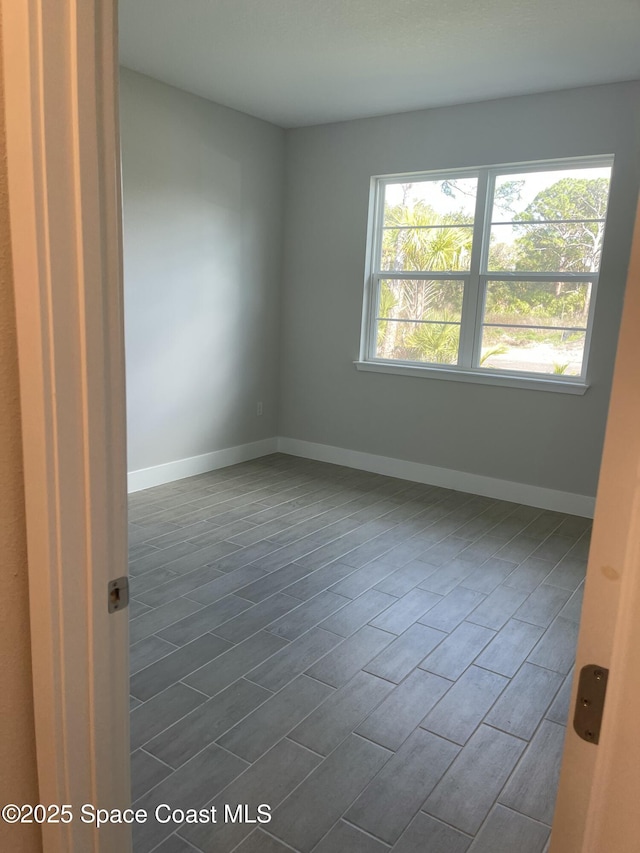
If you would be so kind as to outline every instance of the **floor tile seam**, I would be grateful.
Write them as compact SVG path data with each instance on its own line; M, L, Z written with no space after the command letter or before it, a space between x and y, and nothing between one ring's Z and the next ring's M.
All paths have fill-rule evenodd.
M154 545L154 542L165 537L173 536L178 533L187 533L182 538L178 539L178 543L183 541L191 543L195 540L204 535L220 532L225 525L217 525L206 519L204 519L172 532L160 535L155 539L148 540L148 545L153 545L160 551L165 550L173 544L173 541L164 546L160 544ZM201 531L190 536L189 528L198 526L203 524L207 524L214 528L213 530ZM246 523L254 525L247 520L242 520Z
M157 629L154 635L158 636L159 639L165 639L159 635L163 631L165 631L186 619L199 613L203 610L210 606L217 604L225 598L235 594L233 593L228 593L227 595L209 605L205 605L201 604L199 608L181 617L175 621L167 625ZM192 638L180 645L173 643L174 645L178 645L178 648L184 648L190 643L202 638L206 633L212 633L212 630L205 629L202 633ZM250 610L251 606L241 611L225 621L226 622L243 614ZM246 599L241 599L241 601L245 601L253 606L262 602L250 602ZM182 595L177 598L165 604L174 604L178 599L183 597ZM187 600L195 604L200 604L199 602L194 602L190 599ZM131 620L129 624L133 624L135 620ZM172 641L164 640L168 643ZM143 637L142 639L147 639L147 637ZM159 605L163 607L167 605ZM149 614L141 614L143 616ZM141 618L140 616L135 618ZM219 625L214 627L220 627ZM228 639L227 642L231 642ZM154 608L155 610L159 608Z
M158 785L153 786L149 791L133 803L134 807L139 804L140 799L153 791L161 784L169 780L175 774L179 772L191 761L213 746L233 757L237 761L242 762L245 766L241 771L232 781L234 781L251 766L253 762L249 762L212 740L205 746L177 767L172 768L173 772L158 783ZM205 808L213 802L217 795L216 793L205 805L199 808ZM185 824L181 824L181 826L176 828L176 833ZM153 758L157 758L153 753L149 753Z
M322 544L313 548L309 551L303 553L296 556L295 560L287 560L281 565L276 565L274 569L268 570L264 570L271 572L276 571L280 568L282 568L288 564L296 561L304 557L308 556L318 550L337 541L345 536L354 531L348 531L347 533L341 534L332 539L322 543ZM270 556L269 557L277 555L281 551L287 548L300 543L308 537L304 536L297 540L287 543L283 545L268 538L261 541L266 541L278 546L280 546L266 556ZM314 569L312 570L314 571L320 568L329 563L340 559L340 557L336 558L333 558L322 564ZM350 551L355 549L349 549L348 551L344 552L343 556L350 552ZM311 537L316 532L321 532L319 531L315 531L311 534L306 534ZM332 523L336 524L340 522L337 521ZM243 564L244 565L249 565L253 563ZM254 546L246 546L247 548ZM355 548L360 546L354 546ZM327 525L328 527L332 525Z
M166 776L142 794L135 800L132 801L132 805L135 809L139 805L141 800L149 795L161 785L169 780L192 760L214 745L221 750L246 765L238 775L232 781L238 778L253 764L241 758L223 747L211 742L180 765L179 767L175 768L160 759L152 753L142 747L138 747L146 753L146 754L159 761L170 769L171 773ZM200 808L205 808L214 800L217 795L215 795L210 801ZM181 827L185 825L184 823L177 827L171 834L177 833Z
M259 684L248 677L251 672L255 669L259 668L262 664L267 662L281 651L288 647L284 646L279 649L275 650L273 653L256 665L249 670L237 676L234 680L224 687L217 691L213 694L207 694L202 691L198 691L203 693L209 698L213 698L218 695L224 690L242 678L258 686L268 690L275 695L278 691L274 691L269 688L264 687L264 685ZM212 660L204 664L196 670L182 677L182 679L189 678L200 670L204 668L218 659L214 657ZM219 657L228 652L231 652L245 641L244 640L239 643L234 644L230 649L225 650ZM186 685L192 689L197 689L188 684L183 681ZM289 646L291 641L286 641ZM284 637L279 639L285 639ZM278 636L276 635L270 635L273 636Z
M202 605L197 607L189 613L184 614L172 622L165 625L161 626L139 638L132 645L146 639L151 636L156 635L160 639L165 639L159 636L160 632L166 630L182 620L201 611L206 605ZM136 624L136 622L146 616L150 616L160 608L152 608L151 613L144 613L139 616L129 620L129 625L130 631ZM160 607L175 604L176 598L164 605L160 605ZM198 604L198 602L188 601L193 604Z
M354 569L347 577L348 577L355 572L365 568L377 560L385 556L396 548L405 543L396 543L389 549L381 554L376 555L361 565L352 567L350 564L344 563L342 564ZM390 574L404 567L417 558L415 557L408 557L406 561L391 569ZM323 568L333 562L342 562L342 558L347 555L341 555L320 568ZM408 542L413 537L409 537L406 541ZM421 534L415 534L419 536Z
M536 667L547 672L562 676L563 681L566 676L559 672L539 664L530 662L527 657L522 660L513 675L514 676L503 676L509 678L510 681L513 681L524 667L525 664L531 667ZM479 666L492 672L489 667L478 664ZM533 627L539 627L538 625ZM541 638L544 636L544 633ZM561 683L560 687L562 687Z
M449 635L464 622L468 620L469 613L449 628L440 627L436 626L431 623L421 621L431 610L427 610L414 624L418 624ZM472 622L470 624L476 625L479 627L487 627L478 623ZM487 596L483 594L485 599ZM438 601L435 606L440 603ZM446 596L442 597L446 599ZM482 605L482 602L478 603Z
M565 601L553 615L549 621L545 623L535 622L531 617L527 618L519 615L516 620L542 629L546 632L560 614L563 608L567 602ZM527 600L526 599L521 606L525 605ZM514 614L511 618L516 618L515 613ZM575 621L569 619L566 621Z
M444 777L461 751L460 744L453 744L458 748L458 752L441 773L430 789L426 796L422 799L421 803L415 810L394 842L390 844L377 836L369 830L368 831L356 823L345 816L347 809L343 815L342 819L346 822L369 835L378 841L381 841L391 847L398 843L399 839L419 813L426 813L424 810L428 800L435 789ZM386 765L393 758L390 758L375 775L372 780L368 783L351 805L356 802L358 798L375 780L379 776ZM433 853L438 853L438 851L433 851ZM461 832L460 828L456 831ZM373 741L374 745L377 742Z
M451 744L456 747L461 751L468 743L471 738L476 732L479 727L482 723L482 720L475 728L464 743L458 742L447 736L424 725L429 714L427 714L417 728L418 728L443 740Z
M327 546L332 544L358 530L358 528L339 535L327 541L296 557L294 562L303 558L311 556L316 552ZM333 557L315 568L314 571L349 554L354 550L369 542L373 541L380 536L384 535L387 531L382 532L370 537L362 542L359 542L351 548L345 551L338 557ZM301 543L307 536L288 543L284 547ZM312 536L331 526L332 525L328 525L324 528L319 530L307 535ZM341 522L337 521L332 524L337 524ZM274 544L280 544L275 541ZM269 539L267 541L274 541Z
M306 519L296 522L293 524L287 525L281 530L271 535L277 535L290 528L294 528L298 524L305 524L315 518L319 518L327 512L331 512L338 509L342 506L348 505L351 501L345 501L345 504L339 504L335 506L328 507L317 513L317 515L313 515ZM307 507L296 507L290 512L269 521L264 522L264 525L272 524L281 518L285 520L288 515L291 515L301 509L305 509ZM354 510L354 512L342 517L339 521L343 518L348 518L361 510ZM321 530L330 525L325 525L319 529ZM262 526L259 524L255 524L256 528ZM269 536L265 536L264 539L269 539ZM309 504L308 506L313 506L313 504ZM243 534L235 534L239 536ZM279 504L274 505L279 507Z
M160 570L166 570L170 571L178 577L182 574L169 569L168 568L169 563L163 563L154 566L142 572L136 573L130 571L132 565L135 569L135 561L132 561L131 565L128 565L128 573L130 578L134 578L136 579L145 577L152 572L156 572ZM176 562L176 560L183 559L184 556L188 556L197 553L197 549L169 562ZM158 554L162 553L162 549L158 549ZM180 542L178 543L174 543L179 545L185 543Z
M471 841L476 837L480 830L473 834L461 829L461 828L439 816L441 815L436 815L426 810L426 808L429 797L427 797L417 814L423 814L432 819L436 820L455 832L463 835ZM495 800L489 811L489 813L495 804ZM433 851L433 853L439 853L439 851ZM439 780L441 781L443 777ZM433 790L435 790L436 785Z
M293 730L310 716L338 691L332 687L331 692L296 722L280 737L276 743L285 738L293 741L299 746L303 746L313 752L316 752L303 744L299 743L290 737ZM245 715L243 718L237 721L224 732L219 735L214 742L218 745L218 741L222 738L237 726L241 725L246 719L254 713L260 710L265 704L284 690L284 687L277 691L270 691L271 695ZM255 759L251 761L238 755L243 761L247 761L251 764L258 760L276 744L272 744L268 749ZM245 676L241 676L237 681L244 680L252 684L256 682L251 682ZM235 755L232 749L225 747L225 751L230 752ZM296 679L291 679L290 683ZM256 685L260 687L263 685Z
M205 635L209 633L218 638L231 643L235 646L257 633L265 628L267 626L262 626L250 635L246 637L242 638L242 640L235 642L219 635L215 634L215 630L220 628L239 617L249 613L253 607L257 607L272 598L278 595L283 594L283 590L277 590L262 600L257 602L251 602L247 599L242 598L239 596L235 596L251 605L223 622L209 629L206 629L200 634L192 638L178 648L183 648L190 643L202 638ZM188 614L175 622L162 628L158 629L158 637L160 631L163 631L171 627L186 618L197 613L201 612L202 609L212 605L204 605L198 610L193 612L193 614ZM234 593L229 593L211 604L216 604L228 596L235 595L235 591ZM292 612L297 609L298 604L286 613ZM294 598L292 595L288 597ZM160 637L158 638L162 639L164 638ZM301 604L305 602L301 602Z
M178 523L180 519L199 510L211 508L209 507L201 507L192 509L189 513L185 513L171 514L171 510L165 508L153 512L135 519L134 523L138 524L142 527L146 526L150 526L154 523L162 523L166 522L175 524L179 527L183 526ZM234 500L233 497L226 500ZM206 518L200 520L207 520L207 516Z
M268 476L260 479L264 483L239 494L231 494L221 500L215 500L210 503L202 505L197 504L211 495L211 497L223 496L225 492L234 491L233 488L214 493L204 494L197 498L183 502L179 505L186 507L193 507L194 510L201 509L205 509L225 503L230 500L243 500L247 498L247 504L258 502L263 498L270 497L276 497L286 493L297 489L297 486L289 486L279 489L275 492L270 492L268 483L272 482L273 478ZM240 504L241 507L246 504Z
M290 638L280 634L277 634L273 631L268 629L276 623L279 619L284 617L278 617L278 619L266 626L263 630L273 636L283 639L287 640L288 643L292 643L304 636L310 633L313 629L319 628L327 633L331 634L336 637L338 637L342 640L346 639L332 630L322 627L320 623L316 623L312 626L308 627L301 633L292 638ZM324 618L328 618L339 611L347 604L341 606L335 611L328 616L323 618L321 621L324 621ZM294 607L290 612L293 613L298 607ZM303 600L300 600L302 604L308 603ZM288 613L282 615L286 617ZM350 599L348 603L351 601Z
M350 503L359 499L351 497L340 504L334 504L320 509L317 513L302 521L298 521L291 525L286 525L284 529L288 527L294 527L298 524L303 524L311 521L315 518L320 518L324 513L336 511L341 507L347 506ZM339 489L331 495L323 495L318 500L300 507L293 507L290 512L264 523L265 524L271 524L281 518L286 519L287 516L304 509L308 509L316 504L321 504L323 501L328 500L333 496L341 494ZM281 506L289 501L284 501L280 504L275 504L268 509L273 510L276 506ZM361 508L343 517L349 517L362 509ZM295 497L290 500L296 500ZM260 524L255 525L260 527Z
M557 584L550 583L546 578L539 586L550 586L553 588L562 590L570 593L570 597L575 593L586 578L586 571L585 573L585 579L580 580L577 586L572 588L570 587L564 587Z
M131 754L138 751L143 753L154 760L160 763L170 771L170 775L175 772L175 768L168 764L164 761L146 750L142 745L135 750ZM147 790L152 790L152 787ZM140 797L136 798L140 800ZM147 791L144 792L146 795ZM142 796L145 794L141 795Z
M440 641L436 647L417 665L422 670L455 683L459 680L470 665L475 665L499 675L506 677L503 673L496 672L494 670L490 670L489 667L476 664L476 661L489 645L496 637L498 632L493 632L494 636L486 643L470 662L468 662L464 670L454 679L452 679L447 676L443 676L442 674L430 669L424 665L427 657L441 645L444 641L452 636L453 631L451 634L447 634L447 637ZM482 626L474 626L477 627L484 627ZM485 630L491 630L490 628Z
M400 640L409 631L414 627L417 626L430 629L444 635L419 661L412 669L420 668L421 665L428 656L448 637L451 632L446 632L421 623L416 621L406 629L401 634L397 635L393 634L394 640ZM384 653L394 643L392 641L364 665L369 665L377 656ZM375 627L375 630L383 631L383 633L391 633ZM362 627L374 627L368 624ZM377 673L370 673L375 675ZM382 678L384 676L377 676ZM364 667L360 668L364 670ZM451 680L450 678L445 680Z
M429 604L429 606L396 636L401 636L407 630L414 625L419 624L425 627L433 627L425 624L420 621L423 618L438 605L446 596L437 593L433 593L429 590L422 589L419 584L401 596L393 596L397 599L395 603L418 590L426 592L431 595L437 596L437 600ZM379 590L372 588L386 595L392 595L394 594ZM433 628L433 630L440 630L446 633L450 633L443 629ZM389 633L396 633L392 631ZM395 606L393 604L389 606Z
M452 824L446 824L446 825L472 839L479 837L489 820L497 805L506 808L510 811L520 815L520 813L515 810L498 803L497 797L488 809L479 827L474 835L470 835ZM431 817L430 813L423 810L423 813L428 815ZM437 819L444 823L446 822L439 817ZM542 824L547 829L546 825Z
M260 758L248 763L248 766L211 799L205 808L213 804L215 800L223 796L225 791L240 780L244 774L250 771L257 762L276 746L285 740L299 748L311 753L316 757L320 758L316 765L310 769L308 773L294 785L292 789L273 807L273 812L310 777L323 762L325 757L294 741L285 736L274 743ZM235 850L242 845L248 836L244 836L231 850ZM185 823L175 831L177 833L187 824ZM264 824L258 827L264 831L267 824ZM225 752L237 757L235 754L223 748ZM275 836L270 836L281 842L282 840ZM178 836L182 839L184 836Z
M409 678L409 677L419 669L419 666L415 666L398 684L389 680L371 673L365 673L392 685L392 687L365 716L356 724L352 730L353 733L386 749L389 749L395 753L400 747L422 724L430 712L424 715L421 720L411 731L398 747L394 749L379 743L371 738L356 732L356 729L368 720L392 694L395 690L400 688ZM456 682L446 679L441 676L436 676L450 682L450 684L440 698L441 700L445 696ZM362 667L356 674L337 690L347 685L357 677L363 671ZM428 674L436 675L433 672ZM427 670L421 670L423 673Z
M175 835L182 841L199 853L205 853L201 849L185 838L179 834L181 829L187 826L191 825L185 821L175 828L171 833L160 840L148 853L153 853L163 844L168 840L166 839L174 835ZM247 764L249 765L240 772L236 777L217 794L215 795L208 801L203 805L198 808L203 809L207 809L213 804L215 800L219 795L224 790L231 784L243 775L244 772L252 766L251 764ZM171 778L168 776L156 785L150 789L133 803L134 809L137 802L138 804L140 799L150 793L158 787L161 783ZM219 747L225 752L231 754L234 758L238 759L238 757L224 749L225 748ZM242 839L239 844L243 843L244 839ZM177 770L173 770L173 773L177 772ZM244 762L245 764L248 762Z
M303 580L307 580L313 576L317 572L326 567L327 566L322 566L316 569L312 569L308 570L307 574L293 581L285 587L284 587L277 591L290 595L293 598L297 598L296 596L286 592L286 590ZM281 569L276 569L272 572L265 571L265 576L249 582L245 585L232 593L238 595L243 590L257 582L262 581L275 574L275 573ZM300 600L304 603L308 603L324 592L330 591L329 586L319 591L309 598ZM295 562L286 565L294 565L302 569L307 569L307 567ZM334 593L334 595L342 597L350 601L354 600L342 595L339 593ZM335 583L328 585L331 586L336 585L336 581ZM287 568L287 566L283 566L282 568Z
M147 571L156 571L160 569L166 569L173 572L179 576L184 576L193 571L210 566L216 568L215 563L236 552L240 547L226 540L220 540L222 541L206 545L191 552L168 562L154 567ZM215 546L223 545L224 544L234 545L234 550L222 557L219 557L204 563L186 572L175 571L171 566L187 557L196 557L199 553ZM133 576L138 577L144 576L148 572L144 572Z
M299 742L290 737L290 732L283 736L275 745L283 740L287 740L289 742L293 744L297 747L302 748L311 753L315 756L321 759L311 772L320 766L329 756L321 753L305 744Z
M557 623L558 619L562 618L569 622L573 625L580 624L561 616L559 612L549 625L544 631L542 635L533 648L529 654L528 659L530 655L534 653L539 644L544 640L547 634L553 627ZM545 666L537 663L534 665L539 665L547 669L550 667L544 667ZM575 660L575 650L574 648L573 657ZM560 674L567 675L568 671ZM551 670L554 671L559 671L557 670Z
M358 723L354 729L349 733L362 739L375 746L382 748L391 752L392 756L388 760L397 755L398 752L406 742L417 730L422 728L420 723L411 730L411 731L402 741L397 747L390 747L375 740L373 737L365 735L358 731L357 732L357 728L365 722L368 717L366 717ZM430 734L434 734L436 737L435 733L429 732ZM459 747L458 743L455 745ZM340 742L344 744L344 741Z
M369 661L368 663L361 667L359 671L366 673L366 674L374 676L393 685L394 688L400 685L401 682L396 682L391 679L366 669L366 667L373 661ZM419 667L416 664L410 672L410 673L414 671Z
M564 685L564 677L554 692L548 704L542 713L530 738L522 738L522 740L526 740L530 743L545 720L558 726L564 725L566 729L567 724L559 723L554 720L547 720L547 715L556 699L556 697ZM509 681L509 683L505 688L500 695L502 696L504 692L510 685L513 680L523 667L521 666L515 674ZM492 728L501 728L493 723L485 723L484 717L482 722L486 725ZM553 670L547 669L546 672L554 672L556 675L560 674ZM571 706L567 717L567 721L571 715ZM485 718L491 713L491 709L485 714ZM530 664L530 666L537 666L537 664ZM523 665L528 662L527 661L523 661ZM512 734L512 732L506 732L506 734ZM519 735L514 735L514 737L519 737ZM540 667L540 669L545 669L544 667Z
M499 805L501 807L521 817L523 817L540 825L550 832L551 828L551 824L549 824L520 811L512 806L501 803L498 797L494 802L492 809Z
M156 853L163 844L167 842L167 840L173 836L177 837L183 842L187 844L190 849L194 851L194 853L205 853L198 847L196 847L181 836L178 836L178 829L174 829L169 835L163 838L146 853ZM179 828L180 828L186 824L182 823Z
M354 510L345 517L350 517L365 509L373 508L378 504L390 499L390 496L386 495L381 495L380 498L372 503ZM329 507L327 511L336 510L342 507L348 507L349 503L358 500L358 498L352 498L342 503ZM376 516L372 519L368 519L367 521L372 520L377 520L384 517L384 515L388 513L384 513L380 516ZM375 492L365 491L362 495L368 495L375 494ZM399 504L399 506L403 506L408 501L404 501ZM394 510L389 510L389 512L396 511ZM339 495L339 492L334 493ZM312 516L313 518L318 516Z
M250 678L251 672L256 669L259 669L262 664L259 664L248 672L239 677L243 678L251 683L270 691L275 696L293 683L299 677L304 676L331 688L334 692L339 689L307 674L306 670L297 673L284 684L276 690L269 688L257 681ZM309 665L308 669L314 666L319 661L316 661Z
M274 541L272 537L278 535L283 532L290 529L296 525L285 525L284 527L273 532L268 532L259 539L248 543L238 542L234 542L234 536L239 539L244 533L234 534L229 539L233 544L237 544L241 547L249 547L263 541ZM273 521L263 523L263 525L257 524L249 531L245 531L243 532L258 533L264 533L259 528L263 526L274 525Z
M299 849L291 846L281 838L266 829L265 826L270 825L268 824L260 826L260 830L265 834L282 846L293 853L302 853ZM230 853L235 853L239 848L241 843L235 846ZM344 853L348 853L345 850Z
M536 736L539 732L545 722L558 726L564 729L564 736L566 736L567 729L567 725L547 720L545 715L543 714L537 724L533 732L527 741L527 745L518 759L512 770L496 798L496 803L500 802L500 798L513 777L523 763L532 744ZM497 726L490 724L485 724L493 728L498 728ZM522 811L521 813L528 817L532 817ZM511 806L513 811L520 811ZM508 735L512 732L506 732Z
M144 557L132 557L132 551L143 546L148 548L152 548L154 553L160 553L162 549L155 546L150 543L152 542L143 541L127 547L127 552L128 562L134 562L138 559L142 559ZM149 556L147 554L142 556Z
M169 580L164 580L156 584L156 585L143 590L142 593L136 593L139 595L145 594L150 591L156 589L161 586L170 581L177 580L180 576L178 573L172 572L173 577L169 578ZM143 577L150 573L144 573L141 575L129 575L130 582L132 580L136 580Z
M389 691L375 707L357 722L337 744L325 755L318 753L325 759L341 748L352 734L370 743L391 753L390 757L395 754L395 751L364 736L356 732L357 727L363 723L392 691ZM292 735L295 729L303 723L337 693L340 688L334 688L333 692L324 699L303 718L296 723L284 736L288 739L301 746L306 746L310 751L317 752L305 744L296 740Z
M220 640L224 640L224 638L218 636L212 633L211 631L207 632L205 631L203 634L186 643L181 646L172 643L170 644L176 647L170 651L165 655L150 663L138 670L134 673L130 673L130 677L142 673L143 671L159 662L175 652L185 648L192 642L202 639L208 633ZM207 665L224 653L231 650L236 644L232 644L231 648L226 649L213 657L208 661L201 665L196 669L199 669ZM169 643L170 641L165 640L157 634L153 634L148 636L153 636L162 641ZM184 678L198 670L194 670L184 675L180 676L180 679ZM141 642L150 638L146 636L144 639L136 642ZM149 701L147 700L139 700L142 701ZM158 630L165 630L163 628ZM200 611L194 611L195 613ZM225 642L231 642L226 640ZM163 692L162 690L158 692ZM158 695L157 693L153 695ZM148 698L153 698L152 696Z
M320 503L324 500L328 499L331 495L323 494L323 487L319 486L313 486L306 490L294 495L289 495L281 502L273 504L269 509L271 510L299 500L316 496L317 499L309 504L305 504L308 506L312 506L316 503ZM303 507L295 506L292 511L302 508ZM295 487L297 491L303 487L300 485ZM274 495L271 497L276 497L279 495ZM331 493L336 495L337 492Z
M389 604L386 608L362 626L360 627L365 627L365 626L373 628L391 636L392 638L397 639L404 633L404 630L401 634L397 634L388 629L377 626L371 623L380 616L387 610L391 607L393 607L396 602L392 602L394 603ZM359 628L347 637L344 638L347 639L355 633ZM359 599L354 599L351 601L356 601ZM412 625L416 624L415 620Z
M526 747L531 743L532 735L530 739L516 734L511 731L507 731L494 723L487 722L484 719L481 724L491 729L500 733L516 739L525 744L525 747L522 754L526 751ZM518 760L519 761L521 756L520 756Z
M213 510L210 518L215 518L220 516L233 509L244 509L255 508L255 505L266 499L271 498L284 496L284 499L273 506L278 506L291 500L296 500L304 495L287 496L287 493L295 491L298 487L295 486L279 490L275 493L271 492L265 492L265 486L239 495L229 495L223 499L200 507L194 506L191 512L196 512L199 510ZM183 517L190 513L182 513L178 518ZM259 507L256 511L262 511L265 507ZM224 505L231 504L233 501L235 505Z
M207 542L207 546L218 544L219 542L226 541L232 544L240 544L233 541L233 537L239 536L243 533L249 533L256 529L257 525L245 518L241 518L218 526L214 526L214 530L201 533L196 535L191 538L186 537L184 541L190 544L198 545L199 541L214 534L220 534L220 538L215 538ZM249 529L239 532L233 532L230 536L226 535L225 527L232 527L240 523L249 525Z
M181 684L186 687L190 689L203 696L207 700L214 698L214 697L195 687L186 683L183 679L188 677L193 673L190 673L178 679L174 684L177 683ZM227 686L230 686L237 681L244 676L241 676L233 682Z
M425 727L425 730L431 731L435 734L460 746L464 746L483 723L485 718L490 712L501 697L511 684L512 678L503 675L487 668L479 665L472 661L455 681L451 681L451 685L438 700L436 704L432 707L423 720L424 721L437 707L446 697L449 693L468 672L473 667L483 670L506 680L506 682L498 695L497 695L489 709L487 709L484 715L477 724L472 732L463 744L459 744L447 737ZM444 678L442 675L438 677ZM420 727L423 727L421 722Z
M241 773L233 779L211 799L208 805L212 804L217 799L223 797L226 791L233 785L239 782L245 774L249 772L264 756L285 740L299 748L311 753L320 759L308 772L304 777L295 784L291 791L286 794L275 807L276 808L295 790L308 779L317 768L322 764L324 757L310 749L284 736L279 739L256 760L249 762L245 759L240 759L249 765L243 769ZM224 747L219 747L225 752L237 758L240 758L236 754ZM242 839L239 844L243 843L244 839Z
M204 696L208 699L212 699L215 695L211 696L203 691L196 688L191 685L186 683L185 679L196 673L198 671L208 665L227 652L232 650L236 644L216 655L195 669L187 673L182 674L166 687L146 699L140 699L134 692L129 694L140 700L143 704L155 698L176 684L179 683L191 690ZM199 639L207 635L205 634L212 632L206 632L202 635L189 642L194 642ZM240 676L226 686L230 686L244 676ZM164 659L160 658L158 661L154 661L153 663L148 665L149 667ZM188 643L178 648L183 650L188 645ZM140 670L134 675L137 675L145 670ZM211 635L216 637L216 639L224 639L215 635ZM130 689L131 691L131 684Z
M503 623L497 627L480 622L475 622L470 618L474 613L470 613L464 618L460 624L466 623L475 625L478 627L482 627L493 631L497 634L514 618L513 614L507 617ZM517 621L525 622L536 627L544 628L543 626L532 623L525 619L519 618Z
M174 725L182 721L194 711L201 707L205 704L206 700L214 697L209 697L199 691L195 691L202 695L205 695L205 701L187 711L179 717L174 720L162 729L155 733L150 737L142 742L132 750L129 752L144 748L145 753L149 751L144 747L157 737L164 733ZM176 685L179 682L174 682L162 691L151 698L155 698ZM190 689L189 685L184 685L182 686L186 686ZM156 756L149 752L155 758ZM171 768L175 771L176 768ZM132 710L136 710L135 708Z
M252 515L265 509L264 505L258 508L254 506L261 501L255 501L251 503L239 506L231 506L226 508L221 512L206 517L202 520L207 521L217 527L221 528L241 521L246 522ZM239 513L231 519L223 517L231 513ZM215 519L223 519L218 521Z
M394 845L397 841L390 843L381 838L370 831L362 827L346 817L346 810L341 817L336 822L329 831L330 832L336 824L337 824L341 821L360 832L366 836L377 842L382 844L390 850ZM356 802L360 795L358 795L349 808ZM419 810L412 816L410 823L415 817ZM361 793L363 793L367 786L366 786ZM326 833L324 837L330 833ZM312 852L317 848L313 848ZM345 850L344 853L348 853ZM435 850L434 853L438 853Z
M208 584L225 577L231 576L234 572L225 573L220 571L219 576L205 580L199 585L188 591L172 598L167 601L155 606L151 605L155 609L166 603L170 603L180 598L185 598L198 604L203 604L195 599L190 599L189 595L195 592ZM196 568L193 572L182 575L177 575L170 580L144 591L142 595L155 589L158 589L167 584L172 583L176 580L186 577L191 574L202 570ZM230 594L235 594L235 590L232 592L228 592L218 598L212 601L202 605L203 607L210 606ZM204 568L208 568L211 566L205 566Z
M337 691L351 680L351 678L347 681L337 686L324 681L320 677L313 675L309 674L308 670L310 669L322 660L324 658L320 658L313 664L311 664L309 668L302 673L300 673L307 677L312 679L317 682L326 686L333 688L334 691ZM331 654L331 650L327 653L327 654Z

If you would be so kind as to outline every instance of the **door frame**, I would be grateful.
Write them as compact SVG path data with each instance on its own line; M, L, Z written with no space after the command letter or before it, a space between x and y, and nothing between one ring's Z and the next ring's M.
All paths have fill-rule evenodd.
M122 809L130 805L128 703L128 611L108 613L107 581L127 573L126 522L126 444L120 177L118 117L116 0L1 0L12 264L15 293L23 440L35 733L40 803L73 806L73 822L42 825L44 853L113 853L132 850L130 826L110 824L100 829L79 819L81 805Z
M124 809L130 801L127 700L127 611L107 614L107 581L126 572L126 455L121 214L117 84L117 0L0 0L2 11L11 231L17 319L25 476L36 745L41 802ZM569 723L551 853L632 853L640 835L635 770L640 764L640 740L628 726L631 695L640 699L633 652L640 647L640 460L640 385L636 377L640 353L637 319L640 315L640 228L637 224L603 459L578 650L578 666L593 662L611 668L606 712L599 747L580 741ZM98 831L76 819L70 824L43 825L44 853L127 853L132 849L129 827L109 824Z

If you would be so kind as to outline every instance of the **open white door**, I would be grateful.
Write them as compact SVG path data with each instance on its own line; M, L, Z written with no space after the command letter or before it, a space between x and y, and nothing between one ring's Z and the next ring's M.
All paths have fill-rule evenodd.
M599 745L582 740L573 730L573 715L576 699L577 675L574 684L550 853L636 853L640 848L640 734L637 721L640 704L640 207L638 211L597 497L578 647L576 672L589 663L610 669Z
M42 825L45 853L126 853L131 849L130 826L108 825L99 830L81 820L79 808L86 803L109 809L129 805L127 611L107 613L108 581L126 573L126 467L119 156L117 104L116 0L1 0L10 206L22 406L37 761L41 803L73 806L74 820Z

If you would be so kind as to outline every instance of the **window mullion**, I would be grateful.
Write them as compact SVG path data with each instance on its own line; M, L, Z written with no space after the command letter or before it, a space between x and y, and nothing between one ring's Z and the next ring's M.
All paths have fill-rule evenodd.
M483 239L488 206L487 193L489 177L488 169L479 171L478 178L472 247L469 274L465 286L462 315L459 361L459 366L469 368L473 366L477 339L479 335L477 324L478 308L480 293L480 272L482 259Z
M483 225L479 263L478 288L478 299L476 305L476 313L474 325L475 333L472 363L473 368L479 368L482 356L482 345L484 309L488 276L486 274L488 267L491 236L492 218L496 175L495 171L488 170L487 174L486 199L484 210Z

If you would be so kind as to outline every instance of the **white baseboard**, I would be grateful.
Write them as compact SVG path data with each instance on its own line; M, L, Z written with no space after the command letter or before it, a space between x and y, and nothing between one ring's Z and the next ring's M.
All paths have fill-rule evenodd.
M276 449L283 453L331 463L417 482L476 494L550 510L587 517L594 517L595 497L571 493L444 468L387 457L316 443L279 436Z
M276 452L278 439L274 437L179 460L143 469L128 472L128 489L130 493L171 482L246 461Z
M130 472L128 476L128 492L134 492L204 473L277 452L335 464L417 482L586 517L593 517L595 502L593 497L566 492L383 456L285 437L275 437Z

